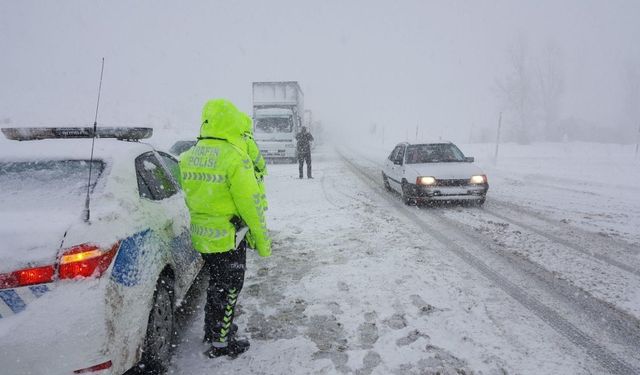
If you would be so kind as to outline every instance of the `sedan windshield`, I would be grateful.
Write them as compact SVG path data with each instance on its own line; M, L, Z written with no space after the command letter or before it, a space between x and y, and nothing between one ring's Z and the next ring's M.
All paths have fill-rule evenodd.
M463 153L454 145L449 143L443 143L441 144L427 144L411 145L407 147L406 154L406 163L409 164L447 162L463 162L465 161Z
M8 210L19 210L42 209L46 210L61 209L81 205L86 192L89 175L89 161L79 160L61 160L55 161L5 162L0 162L0 208ZM91 184L92 189L102 174L104 167L103 162L93 160Z

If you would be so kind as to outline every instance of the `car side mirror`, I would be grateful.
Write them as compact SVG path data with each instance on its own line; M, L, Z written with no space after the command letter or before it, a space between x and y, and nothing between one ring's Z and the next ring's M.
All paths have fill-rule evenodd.
M474 162L475 158L473 157L465 157L464 161L467 162L472 163L470 162Z
M398 165L402 165L402 159L397 159L393 161L394 163L394 164Z

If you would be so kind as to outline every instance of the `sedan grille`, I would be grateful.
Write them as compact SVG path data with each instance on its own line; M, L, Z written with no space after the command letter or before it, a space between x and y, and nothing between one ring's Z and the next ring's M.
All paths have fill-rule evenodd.
M465 186L469 185L469 180L467 179L438 179L436 185L439 186L453 187L460 186Z

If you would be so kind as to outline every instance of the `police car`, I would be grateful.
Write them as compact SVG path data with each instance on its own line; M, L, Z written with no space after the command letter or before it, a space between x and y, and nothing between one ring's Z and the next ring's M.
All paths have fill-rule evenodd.
M426 203L432 201L470 201L480 205L484 204L489 186L486 174L479 167L474 164L474 157L466 157L455 144L447 141L438 141L413 144L406 142L398 144L392 151L385 162L382 172L383 183L386 189L400 193L405 204L420 203Z
M3 139L0 145L0 307L0 374L122 374L139 363L162 369L170 358L174 313L202 267L201 257L191 246L188 211L177 181L178 167L175 158L139 141L150 136L153 129L142 128L71 128L6 128L1 130L10 140ZM95 134L95 148L92 153L92 138Z

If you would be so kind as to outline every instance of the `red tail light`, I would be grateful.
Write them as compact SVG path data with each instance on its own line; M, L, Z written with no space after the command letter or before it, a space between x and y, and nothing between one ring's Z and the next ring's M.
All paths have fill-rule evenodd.
M58 269L58 279L71 279L82 277L101 276L109 267L119 247L120 243L118 240L114 245L107 249L91 244L83 244L64 250L59 260ZM40 267L18 270L10 273L0 274L0 289L14 288L31 285L52 282L54 279L56 268L55 264Z
M92 244L84 244L73 247L64 251L60 257L58 275L60 279L73 279L79 277L101 276L108 268L117 251L120 243L118 242L108 249L104 249Z
M53 281L53 277L55 272L55 267L52 265L40 267L19 270L10 273L0 274L0 289L20 287L25 286L49 282Z
M85 373L94 372L110 368L112 367L112 362L110 359L109 361L93 366L84 369L74 370L73 373L76 374L81 374Z

